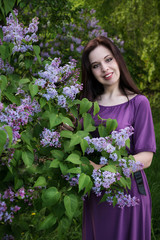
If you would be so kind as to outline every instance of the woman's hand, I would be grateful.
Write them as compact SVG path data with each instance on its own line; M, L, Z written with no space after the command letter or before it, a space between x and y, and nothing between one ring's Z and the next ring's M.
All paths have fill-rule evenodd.
M67 123L62 123L60 126L60 131L65 130L74 131L74 127L69 126ZM76 126L76 118L72 115L74 114L69 114L69 115L71 118L73 125Z
M141 152L132 156L135 158L136 162L141 162L143 165L143 169L148 168L151 164L153 156L153 152Z
M95 170L99 170L100 168L104 166L104 164L96 164L92 161L90 159L90 164L92 165Z

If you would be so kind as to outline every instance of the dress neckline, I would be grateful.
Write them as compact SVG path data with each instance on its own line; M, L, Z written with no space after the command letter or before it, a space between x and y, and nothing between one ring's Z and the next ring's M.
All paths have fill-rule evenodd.
M131 99L130 100L123 103L118 104L110 106L106 106L102 105L99 104L99 107L104 108L111 108L121 106L129 103L133 100L138 96L140 96L138 94Z

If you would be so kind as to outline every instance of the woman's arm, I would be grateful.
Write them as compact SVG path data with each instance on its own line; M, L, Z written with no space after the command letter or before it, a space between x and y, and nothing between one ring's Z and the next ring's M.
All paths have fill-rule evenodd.
M139 162L143 164L143 169L146 168L148 168L151 164L153 156L153 152L141 152L132 156L134 157L136 162ZM97 164L93 163L95 162L90 161L90 163L93 167L93 168L97 170L104 166L105 165Z
M143 164L143 169L148 168L151 164L153 156L153 152L141 152L132 156L135 158L136 162L139 162Z

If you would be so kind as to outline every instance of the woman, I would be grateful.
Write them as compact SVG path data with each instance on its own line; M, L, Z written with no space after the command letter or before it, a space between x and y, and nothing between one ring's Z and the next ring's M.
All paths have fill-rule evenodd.
M82 57L82 75L83 91L81 97L85 97L92 101L96 101L99 103L100 109L99 115L104 119L111 118L117 120L118 124L117 130L129 126L133 126L134 130L134 134L131 138L131 146L129 154L133 155L136 161L141 162L145 168L149 167L152 161L153 153L156 150L154 130L151 111L149 102L146 97L140 94L140 92L134 83L130 75L123 58L118 48L107 38L103 37L99 37L92 40L85 47ZM100 199L93 192L89 198L84 201L83 222L83 240L151 240L151 202L150 193L146 177L143 170L136 173L133 179L130 194L137 197L140 201L139 205L132 207L124 207L123 209L109 205L107 202L99 203ZM102 166L91 162L94 168L98 169ZM92 118L95 120L95 125L99 125L99 120L95 117ZM94 137L96 136L94 132Z

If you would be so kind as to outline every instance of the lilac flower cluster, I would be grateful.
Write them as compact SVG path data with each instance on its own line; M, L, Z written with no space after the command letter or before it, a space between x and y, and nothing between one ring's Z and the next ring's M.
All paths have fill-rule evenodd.
M137 197L133 196L133 197L129 194L125 194L124 192L118 191L116 195L115 195L117 202L118 207L120 208L129 207L133 207L137 205L139 205L140 200ZM113 196L109 195L111 194L111 190L107 191L104 193L107 195L106 200L111 206L113 203Z
M14 72L14 67L11 66L7 61L6 65L2 59L1 57L0 59L0 69L2 72L2 74L8 74L6 75L11 74Z
M129 139L129 138L134 132L134 130L132 126L128 127L127 127L123 129L121 129L118 131L112 131L111 135L112 139L114 139L117 146L119 146L119 150L121 147L124 147L127 139Z
M40 108L40 106L36 100L31 101L31 100L30 96L25 96L27 97L21 100L21 105L19 106L15 105L17 104L12 104L8 105L4 110L0 112L0 122L4 123L4 127L5 125L9 125L12 128L13 132L13 143L16 143L17 141L20 137L20 132L19 134L20 128L20 127L27 124L29 122L27 121L32 121L32 117L37 113L41 111Z
M117 171L117 173L114 173L107 171L95 170L94 168L92 175L92 176L94 183L94 187L92 187L92 189L97 196L101 196L102 195L102 191L103 189L107 189L111 187L112 184L116 182L116 181L120 179L120 175Z
M6 189L3 193L2 195L0 192L0 221L1 221L5 223L12 223L15 213L17 213L21 208L20 206L13 204L16 203L19 199L19 201L22 200L30 206L32 205L32 200L35 198L37 198L37 196L34 189L31 189L25 190L25 188L23 187L16 192L15 192L10 188ZM10 205L10 207L7 207L7 205Z
M58 148L62 147L61 146L61 144L59 140L60 136L61 135L57 132L53 130L55 129L50 130L46 128L44 128L43 133L42 131L41 138L42 138L40 142L43 147L49 147L47 146Z
M31 23L30 23L28 28L19 23L17 16L18 16L18 11L16 10L14 10L15 18L13 16L11 12L9 15L10 16L6 18L7 24L7 26L3 26L2 28L3 34L3 41L6 42L11 42L15 45L14 46L12 50L13 53L18 52L25 52L29 50L33 50L32 42L37 42L38 40L36 33L38 30L38 19L37 17L33 18Z
M108 153L112 153L117 149L110 143L110 139L107 137L91 138L88 136L84 138L88 143L89 147L86 149L86 153L89 154L89 153L93 153L94 151L95 150L99 152L106 151Z
M18 205L12 206L8 210L7 205L5 201L3 200L8 199L9 199L10 202L12 202L16 199L14 199L15 194L14 193L11 189L12 188L10 188L6 190L3 195L1 193L0 196L0 221L4 222L5 223L11 223L14 217L14 214L19 211L21 207L17 206Z
M118 131L112 131L111 136L112 137L103 137L91 138L88 136L84 138L88 143L89 147L86 149L86 153L89 154L89 153L93 153L94 151L95 150L99 152L106 151L104 152L110 153L110 158L114 161L118 160L117 159L117 154L113 152L118 148L119 149L122 147L126 146L126 142L133 133L134 128L131 126L123 129L121 129Z
M48 64L45 65L45 71L41 71L38 73L40 78L38 78L35 82L35 84L41 87L41 92L40 94L49 101L50 99L54 99L58 102L56 103L63 108L67 108L67 98L74 100L82 88L82 85L77 83L77 80L79 76L79 71L75 70L76 64L75 60L73 60L63 66L60 66L61 62L60 58L55 58L51 63L50 65ZM60 84L61 88L59 86Z
M130 175L132 172L136 172L137 171L142 170L143 166L143 164L139 162L134 162L136 161L129 159L127 162L127 160L122 158L122 159L117 160L119 161L119 165L122 169L123 173L126 177L130 177Z
M70 174L65 175L63 176L62 174L63 179L64 177L66 181L67 180L69 182L70 186L74 186L78 185L80 174L75 175L77 176L71 177Z
M9 148L1 155L0 162L0 163L2 166L5 165L9 167L10 167L10 163L13 158L15 150L14 148Z

